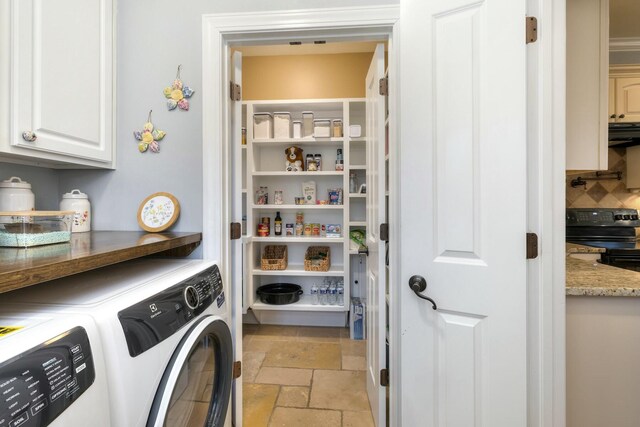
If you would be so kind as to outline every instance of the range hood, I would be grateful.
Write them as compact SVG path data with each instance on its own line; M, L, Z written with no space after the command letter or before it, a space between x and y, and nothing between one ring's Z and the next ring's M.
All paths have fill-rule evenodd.
M640 122L617 122L613 123L609 123L609 147L627 147L640 145Z

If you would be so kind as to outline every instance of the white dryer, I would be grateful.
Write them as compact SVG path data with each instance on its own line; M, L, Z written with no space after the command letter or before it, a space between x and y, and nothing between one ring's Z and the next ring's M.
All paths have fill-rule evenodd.
M12 311L4 309L0 313L0 427L51 427L82 426L106 427L111 426L106 375L101 342L96 325L91 317L82 315L58 315L41 312Z
M177 260L146 259L132 261L9 293L3 304L17 304L56 312L86 314L91 316L97 324L103 344L108 383L111 420L113 426L203 426L220 427L230 425L230 405L233 359L232 339L228 323L228 313L221 276L216 263L199 260Z

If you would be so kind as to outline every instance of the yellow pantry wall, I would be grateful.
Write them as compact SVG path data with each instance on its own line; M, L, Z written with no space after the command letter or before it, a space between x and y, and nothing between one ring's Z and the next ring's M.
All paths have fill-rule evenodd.
M256 56L243 57L243 100L296 99L341 98L365 98L365 80L372 56L372 52L360 53L314 55Z

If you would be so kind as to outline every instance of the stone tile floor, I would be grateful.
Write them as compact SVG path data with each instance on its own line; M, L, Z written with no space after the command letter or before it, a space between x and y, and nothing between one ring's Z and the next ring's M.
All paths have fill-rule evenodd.
M366 390L366 377L365 341L352 341L347 328L298 327L267 325L246 325L243 330L243 427L317 427L374 427Z

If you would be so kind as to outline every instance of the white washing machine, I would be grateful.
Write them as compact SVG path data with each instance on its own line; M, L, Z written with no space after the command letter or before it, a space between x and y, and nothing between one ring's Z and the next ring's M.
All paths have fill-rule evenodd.
M83 315L58 315L41 312L12 311L4 309L0 313L0 427L51 427L82 426L106 427L111 426L106 375L101 342L96 324L91 317Z
M199 260L178 260L145 259L128 262L9 293L2 303L61 313L73 313L89 315L96 321L103 345L109 391L111 425L132 427L143 426L207 426L216 427L229 426L233 359L232 339L228 323L228 313L221 276L216 263Z

